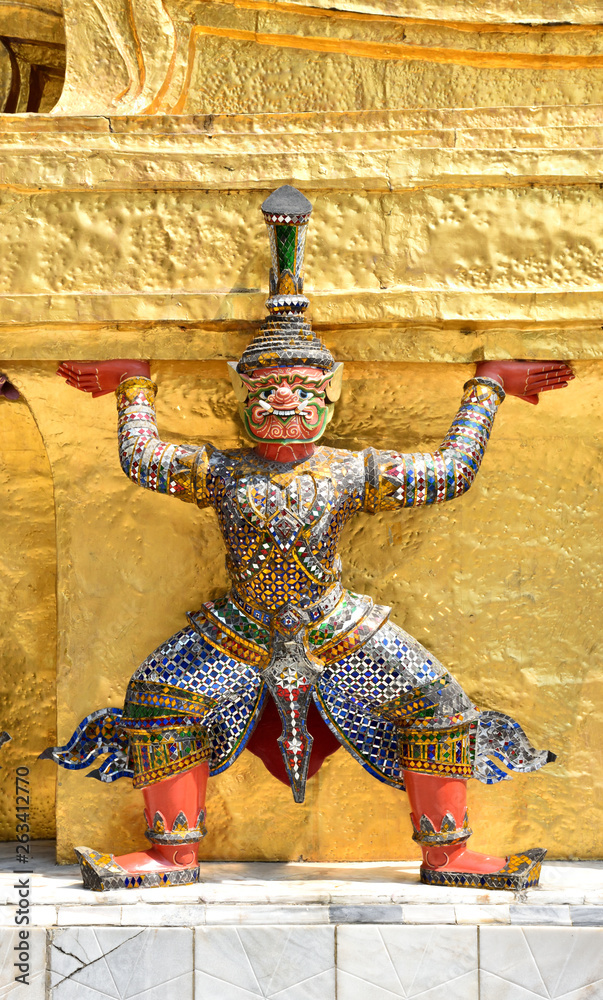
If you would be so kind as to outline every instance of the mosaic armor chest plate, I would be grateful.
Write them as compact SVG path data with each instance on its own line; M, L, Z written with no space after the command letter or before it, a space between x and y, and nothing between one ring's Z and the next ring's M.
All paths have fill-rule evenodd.
M288 605L303 609L317 604L341 578L341 563L336 550L341 530L349 518L361 508L364 490L364 464L362 456L321 448L310 459L284 470L249 453L214 453L210 460L209 471L214 501L227 551L227 567L233 583L235 598L272 617Z

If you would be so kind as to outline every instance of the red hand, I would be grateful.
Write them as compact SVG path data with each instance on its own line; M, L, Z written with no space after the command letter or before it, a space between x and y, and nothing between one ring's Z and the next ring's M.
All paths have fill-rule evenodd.
M134 359L116 359L112 360L88 362L62 362L56 373L64 378L67 384L85 392L91 393L94 398L114 391L118 386L120 382L129 377L141 376L150 377L150 370L148 362Z
M492 378L501 383L507 395L512 395L536 405L539 400L539 393L554 389L565 388L575 377L569 365L561 361L487 361L476 364L476 376Z

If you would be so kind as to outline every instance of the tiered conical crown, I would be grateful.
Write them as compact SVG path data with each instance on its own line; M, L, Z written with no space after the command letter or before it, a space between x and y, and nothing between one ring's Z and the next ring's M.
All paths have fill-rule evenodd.
M334 366L334 360L328 349L315 337L310 324L303 318L310 301L303 293L303 270L306 236L312 205L298 189L285 184L272 193L264 202L261 207L268 228L272 261L270 273L270 297L266 303L269 314L258 335L245 350L237 366L238 373L249 373L259 368L309 365L329 372Z

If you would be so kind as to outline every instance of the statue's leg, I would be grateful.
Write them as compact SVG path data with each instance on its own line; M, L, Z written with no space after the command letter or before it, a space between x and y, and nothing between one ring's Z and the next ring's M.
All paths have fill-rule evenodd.
M420 873L421 881L427 884L461 887L473 887L495 889L524 889L538 884L541 866L546 851L538 848L504 857L479 853L468 849L467 842L471 834L467 809L467 780L451 776L419 773L415 770L403 769L403 775L411 807L411 819L414 830L413 837L420 845L423 857Z
M210 764L203 762L190 770L142 788L145 807L144 813L147 825L146 835L153 845L148 849L115 857L115 862L123 867L130 874L194 868L198 861L199 842L205 834L205 798Z
M523 888L537 883L540 864L545 852L538 848L504 858L468 851L466 842L470 832L465 824L466 780L473 777L490 785L511 776L513 772L531 772L551 761L554 755L534 748L517 722L499 711L480 712L463 689L436 658L399 627L387 621L357 649L328 664L319 682L319 706L325 720L349 752L376 777L409 791L416 836L425 854L420 876L425 883L493 888ZM353 632L346 635L347 649L355 642Z
M467 842L472 832L469 827L467 808L467 781L447 776L428 775L405 770L403 776L411 807L411 819L414 830L414 839L419 842L423 856L423 867L430 870L449 870L478 873L490 873L499 871L506 863L507 858L473 852L467 848Z
M169 638L147 657L130 680L123 710L112 708L98 710L83 720L65 746L49 748L43 755L70 769L81 769L106 754L110 755L92 774L107 783L127 776L144 795L148 837L152 847L118 857L86 847L76 847L85 886L96 891L193 883L198 880L197 845L205 833L203 808L209 770L216 774L230 766L243 750L263 705L263 689L259 672L208 642L196 628L189 626Z
M146 785L142 788L145 805L145 816L148 828L146 835L153 845L147 849L115 857L84 847L76 848L85 887L97 891L121 888L157 887L195 883L199 878L198 844L205 834L205 795L209 771L208 761L202 761L189 769Z

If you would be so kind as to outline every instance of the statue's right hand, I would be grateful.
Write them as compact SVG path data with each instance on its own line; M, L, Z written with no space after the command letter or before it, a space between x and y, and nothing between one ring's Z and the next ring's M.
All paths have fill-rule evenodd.
M56 373L65 379L68 385L89 393L94 397L102 396L115 390L121 381L127 378L138 376L150 377L150 370L148 362L135 359L116 359L112 360L85 362L62 362Z

